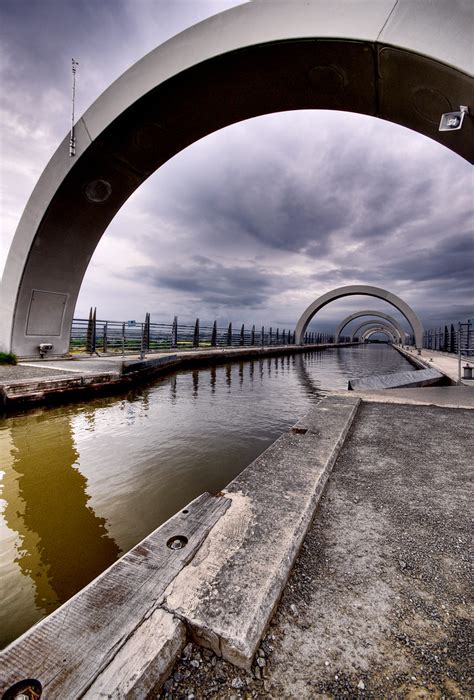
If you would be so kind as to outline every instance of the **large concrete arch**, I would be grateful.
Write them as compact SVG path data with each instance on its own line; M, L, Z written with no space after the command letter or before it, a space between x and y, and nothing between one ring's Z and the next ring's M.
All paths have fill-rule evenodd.
M381 320L377 321L367 321L361 324L356 328L352 334L351 339L352 343L356 337L360 337L368 330L375 328L383 328L389 331L393 337L395 342L402 342L402 337L397 328L388 322Z
M339 342L340 335L345 327L354 320L361 317L370 316L383 319L389 322L396 327L403 342L405 332L397 320L390 315L376 310L363 310L351 314L342 320L337 327L335 333L335 343ZM354 332L350 335L354 336Z
M392 333L388 328L384 328L380 327L380 328L369 329L363 334L362 339L363 342L367 342L371 336L378 333L385 334L388 338L392 340L392 342L396 342Z
M181 33L145 56L111 85L87 111L76 125L76 156L69 158L69 135L64 139L39 179L18 226L5 268L0 309L0 345L23 356L37 353L38 342L52 342L56 353L67 352L71 321L82 280L97 243L117 211L142 182L173 155L204 136L233 123L268 113L300 109L330 109L356 112L392 121L424 134L474 162L474 123L468 116L461 131L438 132L440 114L470 104L473 68L471 45L471 6L469 0L414 2L410 0L331 0L277 0L246 3L217 15Z
M334 300L348 296L359 295L363 295L372 296L386 301L399 310L408 322L413 331L415 338L415 344L418 349L421 349L423 340L423 327L418 317L408 304L399 297L392 293L384 289L367 285L350 285L335 289L321 296L308 306L300 318L296 327L295 342L298 344L303 344L304 335L308 325L317 312Z

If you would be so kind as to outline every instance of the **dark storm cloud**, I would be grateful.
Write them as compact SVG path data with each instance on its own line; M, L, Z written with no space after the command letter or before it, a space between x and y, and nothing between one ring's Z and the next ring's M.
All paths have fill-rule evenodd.
M159 288L168 288L205 305L218 306L238 306L254 308L260 306L268 300L275 289L276 283L275 277L257 265L247 266L225 266L202 256L196 256L186 265L176 265L171 273L168 269L152 267L136 267L128 270L127 277L132 280Z
M346 113L311 111L271 115L232 126L203 139L169 161L139 189L117 215L95 253L79 299L84 310L97 303L97 295L107 304L109 316L130 318L143 311L143 304L178 313L181 302L202 317L216 308L232 308L236 320L248 307L266 323L290 324L316 296L344 284L373 284L396 292L428 318L451 317L467 308L472 295L472 168L460 158L428 139L383 121ZM2 42L2 177L8 184L1 222L7 221L10 238L32 185L69 126L71 56L79 60L77 115L81 114L109 83L156 45L206 16L237 3L220 0L76 0L4 0L0 3ZM352 311L368 299L349 300L345 306ZM326 308L321 324L329 323L331 308ZM332 312L336 323L341 306ZM114 278L125 279L118 289Z

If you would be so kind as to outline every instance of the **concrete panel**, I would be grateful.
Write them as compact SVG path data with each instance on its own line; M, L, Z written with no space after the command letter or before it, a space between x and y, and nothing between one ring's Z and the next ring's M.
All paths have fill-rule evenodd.
M417 370L400 372L383 375L378 375L367 377L354 379L350 379L348 383L348 389L361 391L374 390L379 390L395 388L420 387L432 385L438 383L443 379L443 375L438 371L434 369L424 369L422 370Z

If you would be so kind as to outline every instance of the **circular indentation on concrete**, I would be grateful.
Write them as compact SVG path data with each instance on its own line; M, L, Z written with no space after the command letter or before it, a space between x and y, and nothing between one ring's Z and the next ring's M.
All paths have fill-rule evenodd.
M167 542L167 547L173 550L178 550L183 548L188 544L188 540L185 536L177 535L170 538Z
M142 151L156 151L157 147L161 145L165 131L160 125L151 123L152 124L146 124L139 128L134 134L133 141L136 148Z
M37 679L25 679L16 683L6 690L2 696L2 700L37 700L41 697L42 691L42 685Z
M412 94L412 103L417 114L425 120L433 124L438 125L442 114L453 110L447 97L436 89L423 87L415 89Z
M309 72L308 77L313 87L323 94L334 94L339 92L345 88L345 80L343 72L334 66L330 65L314 66Z
M110 196L112 192L112 188L111 184L107 181L103 179L97 179L87 184L85 188L85 192L87 199L91 202L96 203L100 203L106 201Z

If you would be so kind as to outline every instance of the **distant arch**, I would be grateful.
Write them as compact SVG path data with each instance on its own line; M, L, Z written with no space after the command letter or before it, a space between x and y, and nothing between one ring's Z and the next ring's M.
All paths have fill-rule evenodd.
M296 327L295 340L297 344L304 344L304 335L307 327L312 319L323 307L339 298L356 295L365 295L375 297L386 301L399 310L409 324L415 337L415 345L417 349L421 349L423 341L423 326L417 315L406 302L396 295L384 289L367 285L349 285L332 290L321 296L306 308L299 320Z
M388 339L392 341L392 342L396 342L396 339L393 333L387 328L381 327L369 329L364 332L361 338L363 342L367 342L371 336L378 333L386 335Z
M388 322L382 320L376 321L369 321L364 322L357 327L353 332L351 336L351 342L353 342L356 337L361 337L365 332L374 328L383 328L389 331L395 340L395 342L402 342L402 336L396 327L392 325Z
M348 316L341 321L337 327L335 333L335 343L339 342L339 338L342 331L350 322L360 317L371 316L378 318L381 318L391 323L399 332L403 343L405 332L395 318L387 314L377 310L363 310L354 313Z

